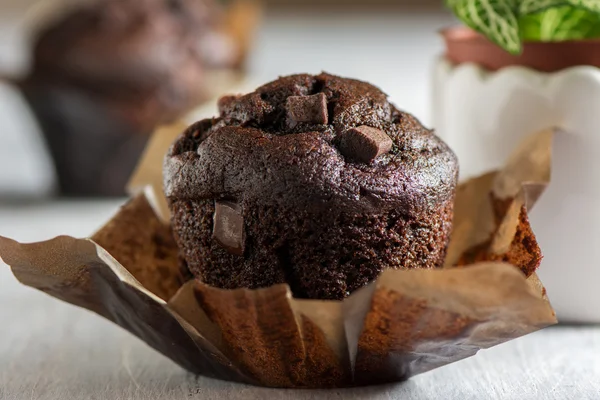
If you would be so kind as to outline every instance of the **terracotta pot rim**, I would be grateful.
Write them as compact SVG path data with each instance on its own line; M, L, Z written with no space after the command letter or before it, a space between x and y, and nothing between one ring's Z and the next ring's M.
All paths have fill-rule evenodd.
M538 42L528 41L524 43L522 54L514 55L509 53L482 35L468 27L461 25L440 30L439 33L444 39L446 46L445 58L455 64L461 64L472 63L480 65L489 70L494 71L512 66L524 66L542 72L556 72L578 66L591 66L600 68L600 38L594 39L548 42Z
M454 43L481 42L486 42L495 45L486 38L483 35L468 27L463 25L457 25L441 29L437 32L446 40ZM600 45L600 38L592 38L590 39L571 40L559 41L523 41L524 45L528 47L533 46L554 47L558 46L582 44L588 45L592 44L596 44Z

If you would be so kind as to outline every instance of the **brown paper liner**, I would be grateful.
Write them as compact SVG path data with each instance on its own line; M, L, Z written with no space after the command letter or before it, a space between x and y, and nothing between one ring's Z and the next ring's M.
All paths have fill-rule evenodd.
M190 109L185 110L189 113L193 112L195 107L205 104L213 104L223 93L236 91L246 80L246 64L252 50L256 33L262 21L263 5L259 0L233 0L225 6L218 30L231 40L237 50L237 55L231 66L214 68L210 68L205 71L207 84L201 97Z
M534 271L542 257L526 217L529 185L524 189L516 180L550 176L547 171L541 171L549 157L533 157L548 151L547 134L531 140L515 154L504 171L487 175L462 184L457 192L455 226L445 268L437 270L386 271L374 282L343 301L294 300L287 284L256 290L222 290L194 281L182 282L177 260L177 250L171 237L167 214L158 216L145 193L139 193L90 239L60 237L44 243L22 244L0 237L0 255L21 282L63 300L95 312L128 330L157 350L192 372L221 379L271 387L302 388L348 387L402 381L415 375L473 355L479 350L499 344L556 323L554 312ZM169 142L164 136L146 155L161 160ZM145 176L158 192L159 181L156 169ZM545 183L536 181L537 190ZM537 170L526 172L521 166ZM181 129L176 127L168 135Z
M252 46L257 28L261 22L263 12L261 2L257 0L234 0L228 7L225 14L222 26L223 32L229 36L238 47L239 51L239 57L237 61L237 67L241 69L249 56Z
M171 145L180 134L186 130L187 125L182 123L177 123L172 125L159 128L154 134L150 140L135 172L129 182L127 187L127 191L134 196L140 193L144 192L148 200L154 209L157 215L164 223L168 223L170 219L170 213L166 199L163 193L163 179L162 172L164 156Z

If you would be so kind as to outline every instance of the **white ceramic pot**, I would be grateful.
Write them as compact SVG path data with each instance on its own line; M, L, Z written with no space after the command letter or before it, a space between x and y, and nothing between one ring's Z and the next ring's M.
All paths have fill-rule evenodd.
M461 165L461 178L465 179L501 167L518 144L527 136L549 128L558 128L562 131L554 135L551 182L529 216L544 255L544 259L539 274L548 290L548 294L561 322L600 323L600 69L595 67L576 67L553 73L544 73L522 67L509 67L492 72L473 64L452 65L443 58L437 62L434 75L434 122L437 133L457 152Z

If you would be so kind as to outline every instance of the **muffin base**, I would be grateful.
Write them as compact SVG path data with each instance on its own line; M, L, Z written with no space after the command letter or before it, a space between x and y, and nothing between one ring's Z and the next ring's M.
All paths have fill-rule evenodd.
M332 210L309 214L295 209L287 210L265 206L245 207L245 251L243 256L231 255L212 238L213 226L214 200L174 200L171 205L175 238L191 273L206 284L225 289L270 287L275 284L288 283L295 297L300 298L341 300L374 280L385 269L437 268L443 264L452 224L453 200L420 214L418 218L410 218L395 211L378 215L354 215L336 214Z

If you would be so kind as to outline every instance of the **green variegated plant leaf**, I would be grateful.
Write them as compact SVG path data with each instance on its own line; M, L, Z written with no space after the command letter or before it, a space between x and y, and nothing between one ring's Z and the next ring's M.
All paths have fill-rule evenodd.
M558 41L600 38L600 0L445 0L446 5L467 25L473 29L483 34L489 39L511 53L516 54L521 53L523 40L532 41Z
M586 9L593 12L600 13L600 0L568 0L567 3L575 7L585 8Z
M537 13L552 7L560 7L568 4L568 1L564 0L522 0L519 5L518 11L521 16L531 14Z
M452 8L456 15L467 25L473 29L483 34L501 47L514 54L518 54L521 50L521 43L517 16L515 12L513 0L460 0L450 2L455 5Z
M600 37L600 14L594 13L587 10L568 6L557 8L552 8L540 13L525 16L520 18L519 22L521 35L522 40L531 41L542 41L547 42L558 41L587 39Z
M521 15L526 15L536 13L551 8L569 6L585 9L594 12L600 13L600 0L522 0L518 6L518 13Z

